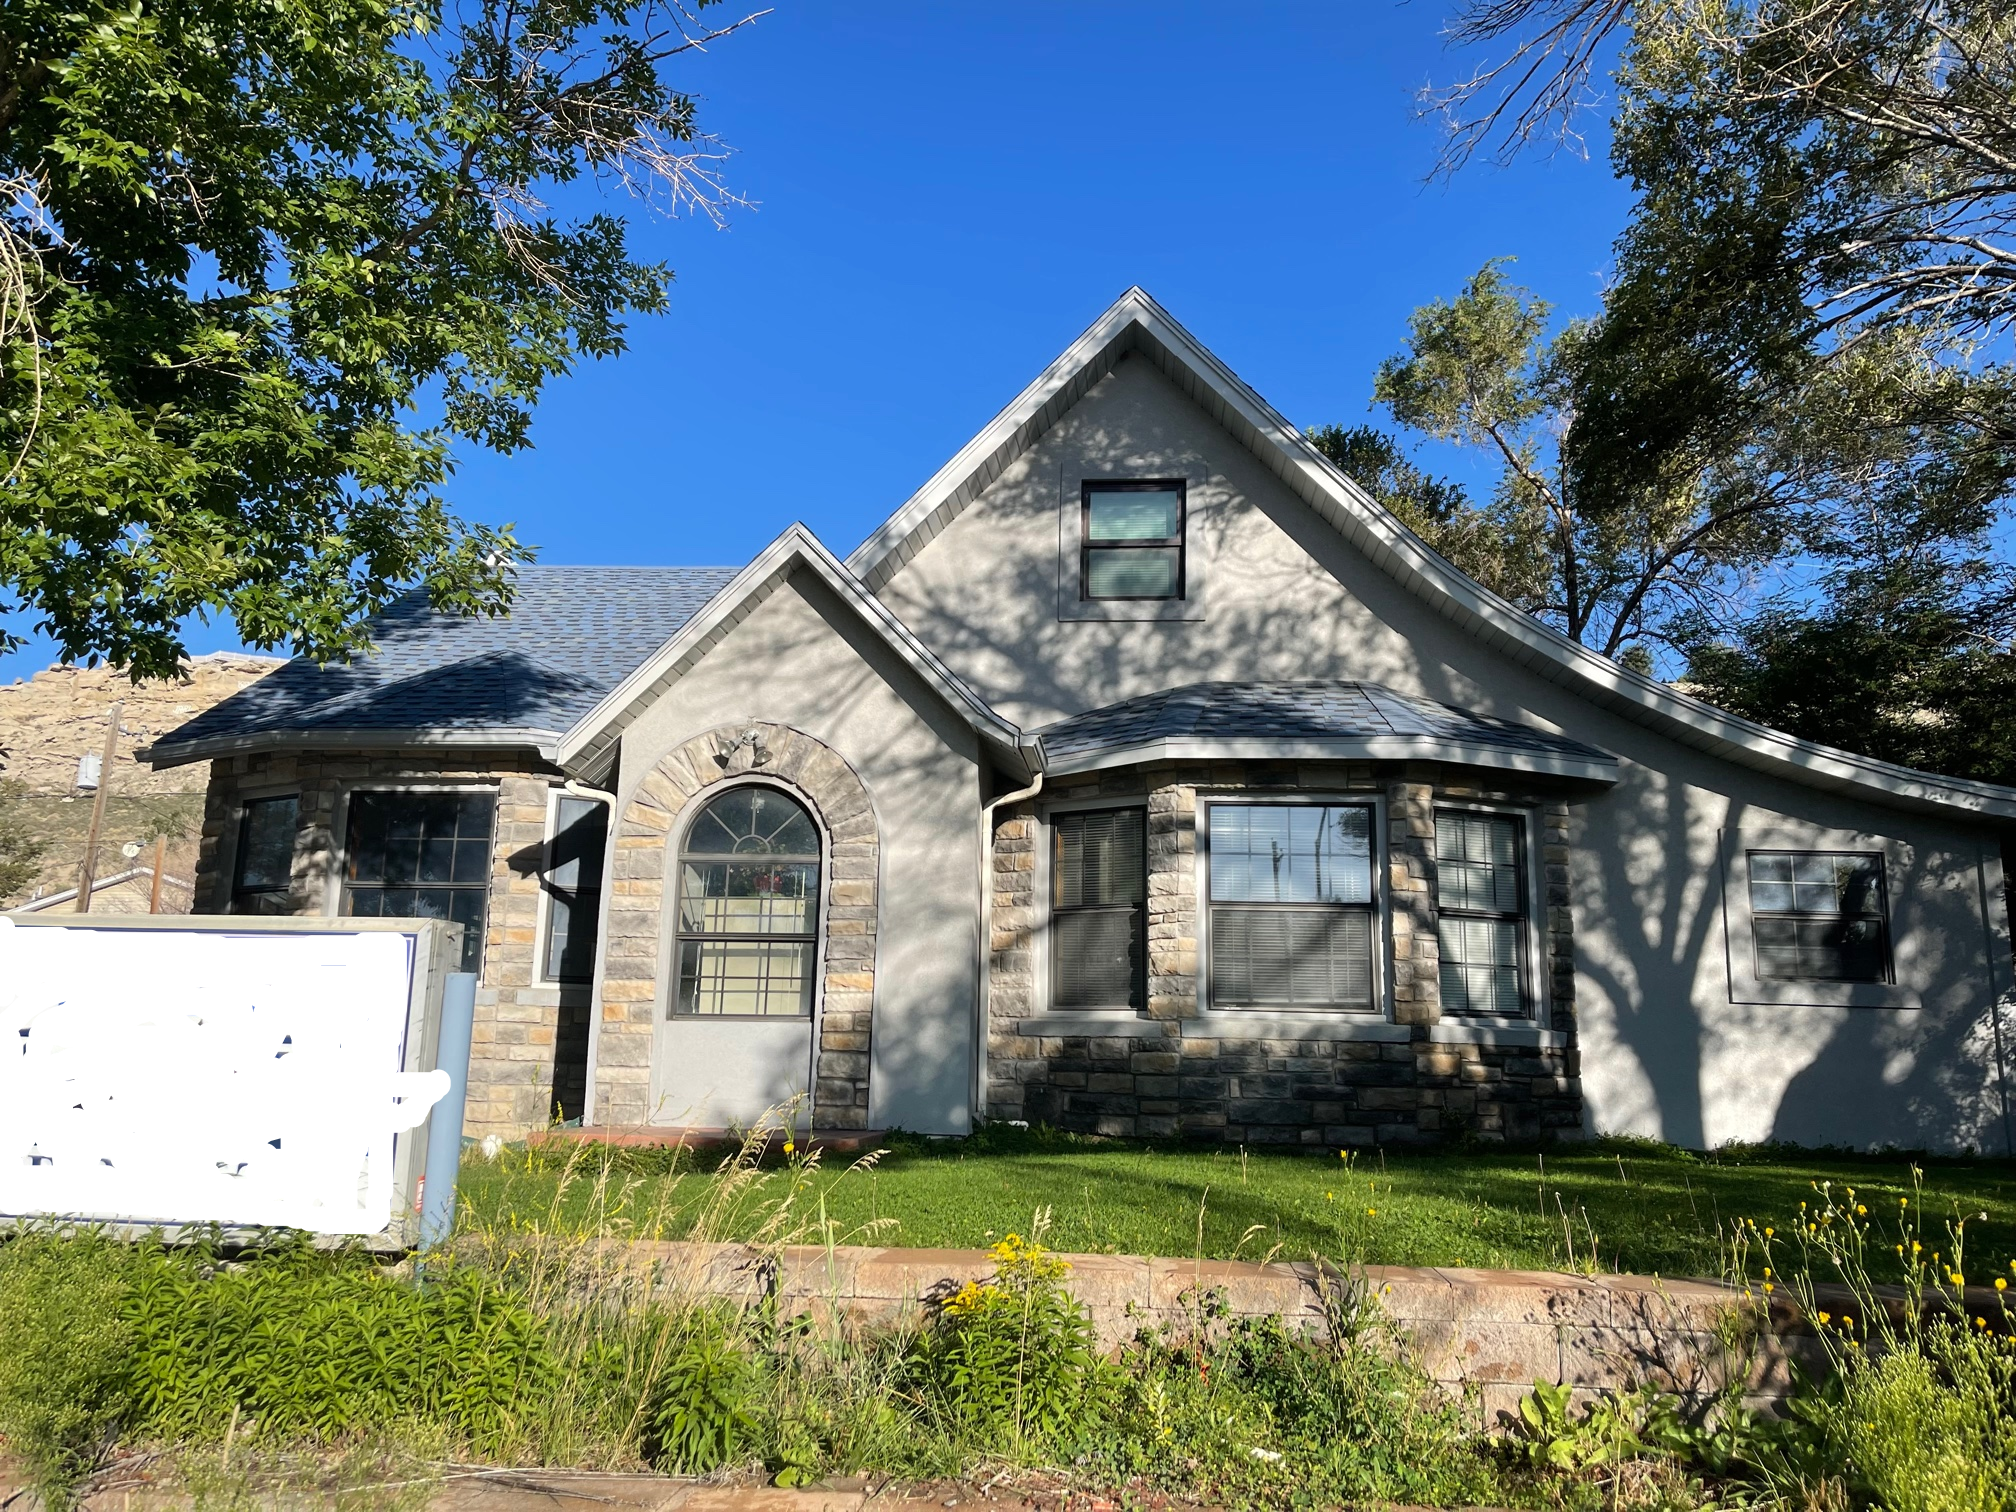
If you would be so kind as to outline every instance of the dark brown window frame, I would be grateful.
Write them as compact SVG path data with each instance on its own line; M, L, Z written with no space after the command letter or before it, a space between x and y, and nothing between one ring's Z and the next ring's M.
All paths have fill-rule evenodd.
M1264 1015L1272 1013L1323 1014L1362 1019L1384 1017L1387 991L1382 958L1390 946L1391 921L1382 866L1381 818L1384 811L1377 802L1358 795L1250 792L1238 795L1218 794L1198 800L1209 809L1205 817L1205 839L1200 861L1205 871L1201 903L1205 915L1199 966L1205 1000L1211 1010L1228 1014ZM1284 808L1357 808L1368 814L1368 898L1363 902L1292 902L1225 899L1217 897L1216 816L1219 809ZM1214 966L1219 912L1271 912L1364 916L1369 932L1368 998L1364 1004L1337 1002L1317 1004L1267 998L1241 1001L1220 996Z
M1888 883L1888 858L1880 851L1825 847L1803 848L1761 846L1744 849L1744 892L1749 905L1752 969L1759 983L1837 983L1848 986L1891 986L1896 984L1893 931ZM1877 974L1867 977L1788 976L1764 973L1756 928L1759 920L1817 920L1821 919L1849 920L1874 919L1880 927ZM1809 856L1842 857L1875 863L1876 909L1850 914L1842 910L1760 909L1754 903L1755 860L1761 856Z
M1048 855L1047 902L1049 930L1047 970L1050 1008L1063 1013L1095 1013L1103 1010L1145 1012L1147 1004L1147 928L1148 924L1147 863L1148 827L1146 806L1138 802L1123 802L1060 810L1049 815L1046 822ZM1142 895L1139 902L1065 905L1057 901L1063 883L1061 850L1065 826L1071 821L1124 811L1139 813L1141 837L1140 871ZM1062 978L1064 965L1058 933L1058 919L1071 915L1116 914L1131 914L1131 954L1133 958L1127 1002L1067 1004Z
M254 809L268 804L293 803L295 812L295 832L294 849L298 849L300 792L256 794L245 799L240 804L231 864L229 910L232 914L255 914L269 911L259 906L264 899L279 899L282 906L272 911L287 912L286 901L291 897L292 877L276 886L249 886L245 880Z
M1439 877L1439 836L1430 841L1436 847L1437 881L1432 893L1438 918L1467 919L1514 924L1517 934L1516 966L1520 1009L1512 1021L1539 1023L1541 1006L1532 964L1533 896L1528 873L1530 828L1524 811L1445 805L1434 808L1431 820L1445 815L1486 818L1509 822L1513 827L1516 862L1517 910L1513 912L1447 906L1442 901ZM1444 1012L1459 1021L1504 1021L1504 1015L1471 1011L1453 1012L1444 1005Z
M1085 480L1081 485L1079 568L1080 601L1087 602L1182 602L1187 596L1187 479L1117 479ZM1159 492L1174 491L1177 497L1177 529L1173 537L1093 543L1090 536L1091 497L1096 493ZM1093 595L1090 585L1090 557L1092 550L1166 550L1173 547L1176 552L1176 585L1173 594Z

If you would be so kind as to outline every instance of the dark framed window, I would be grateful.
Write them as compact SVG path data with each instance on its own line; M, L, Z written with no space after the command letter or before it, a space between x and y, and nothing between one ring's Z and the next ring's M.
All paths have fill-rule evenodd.
M1761 980L1884 983L1891 981L1886 880L1880 853L1752 851L1748 853L1748 880L1757 978Z
M1360 804L1211 804L1208 815L1209 929L1208 991L1212 1006L1372 1011L1376 1008L1374 960L1373 810Z
M1517 816L1440 810L1435 814L1436 866L1435 892L1439 921L1441 1006L1445 1014L1521 1018L1530 1014L1525 965L1528 915L1523 823Z
M1064 813L1053 816L1051 943L1052 1006L1059 1009L1145 1008L1146 908L1145 810L1138 806Z
M783 791L743 785L714 798L696 816L681 843L677 909L678 982L669 1012L681 1016L750 1017L808 1017L812 1013L821 858L818 830L805 807Z
M543 968L546 979L561 982L585 982L592 979L603 878L607 830L607 806L596 800L564 796L556 800L554 828L542 881L547 897Z
M1182 599L1185 591L1185 485L1183 481L1086 481L1082 492L1080 582L1086 600L1141 600Z
M465 925L460 970L480 972L486 923L495 807L495 793L475 790L421 792L361 790L350 795L346 828L343 913L359 917L441 918Z
M291 794L248 801L242 810L233 862L230 912L251 914L288 912L292 864L298 827L299 797Z

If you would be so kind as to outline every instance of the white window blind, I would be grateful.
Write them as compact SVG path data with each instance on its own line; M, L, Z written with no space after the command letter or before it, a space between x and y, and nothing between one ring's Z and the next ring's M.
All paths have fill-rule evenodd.
M1209 995L1213 1006L1317 1008L1369 1011L1376 1006L1373 963L1372 810L1360 805L1213 804L1209 812Z

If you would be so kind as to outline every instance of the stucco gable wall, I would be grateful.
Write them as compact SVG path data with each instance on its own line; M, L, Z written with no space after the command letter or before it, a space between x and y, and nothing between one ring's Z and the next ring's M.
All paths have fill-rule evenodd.
M869 1124L931 1132L964 1133L969 1124L978 922L978 746L972 732L818 580L802 570L774 590L648 707L624 733L619 762L618 813L625 811L662 758L715 731L734 734L759 723L799 733L848 765L872 804L876 860ZM665 1005L663 983L650 1011L662 1020Z
M1359 553L1141 357L1131 355L891 578L880 595L933 650L1009 717L1029 727L1151 690L1197 680L1320 677L1364 680L1568 734L1623 758L1618 786L1574 805L1573 881L1584 1086L1595 1126L1708 1146L1734 1139L1999 1147L2003 1139L1985 1017L1996 992L2011 982L1996 835L1963 819L1911 813L1786 781L1717 758L1599 708L1455 626ZM1731 1001L1720 852L1722 832L1769 824L1824 844L1825 831L1874 834L1895 843L1905 866L1892 880L1894 931L1921 988L1918 1010L1740 1005ZM1073 532L1081 476L1191 477L1190 553L1201 604L1190 619L1080 622L1059 616L1060 557Z

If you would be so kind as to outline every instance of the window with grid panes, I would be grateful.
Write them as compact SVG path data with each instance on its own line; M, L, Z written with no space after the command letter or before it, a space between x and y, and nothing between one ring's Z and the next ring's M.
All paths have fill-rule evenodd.
M346 831L343 913L354 917L441 918L465 925L460 970L479 972L486 924L495 798L489 791L394 792L364 790L350 794Z
M809 812L793 798L777 789L746 785L732 789L706 804L689 827L681 849L678 891L678 981L670 1012L682 1016L755 1017L807 1017L813 1010L821 842Z
M289 911L289 890L298 823L298 794L249 800L243 807L233 865L231 912L243 914L283 913Z
M1185 562L1185 485L1181 482L1106 481L1084 483L1082 503L1081 579L1083 596L1089 600L1176 599L1184 596Z
M1522 823L1516 816L1443 811L1436 813L1436 897L1439 919L1441 1009L1446 1014L1521 1018L1530 1012L1523 979L1526 918Z
M1885 878L1882 856L1873 853L1753 851L1748 854L1750 903L1757 978L1761 980L1799 980L1877 983L1890 981Z
M1369 1011L1375 1009L1372 809L1359 805L1212 804L1208 812L1209 998L1213 1006Z
M1051 920L1052 1006L1062 1009L1145 1007L1146 901L1145 812L1140 806L1059 814L1053 817L1052 904Z

